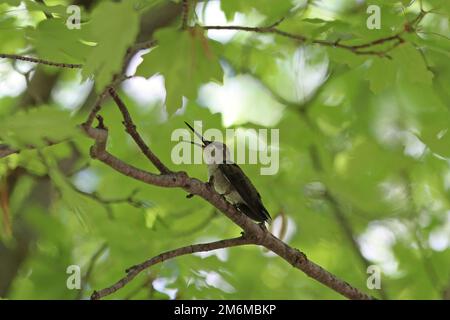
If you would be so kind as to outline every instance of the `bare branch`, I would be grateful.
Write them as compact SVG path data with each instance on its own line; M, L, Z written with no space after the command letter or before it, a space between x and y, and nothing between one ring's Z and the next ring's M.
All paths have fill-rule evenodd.
M133 139L144 154L155 166L161 173L169 173L171 172L159 159L149 148L140 135L137 131L130 114L129 113L127 108L124 103L117 94L115 90L111 86L109 89L109 93L115 102L119 109L122 114L124 120L123 123L125 127L126 131Z
M4 58L9 59L18 60L45 65L63 68L68 68L73 69L78 68L82 68L82 64L76 64L57 62L50 61L32 57L24 56L13 54L6 54L0 53L0 58Z
M359 55L374 55L382 57L388 57L387 53L400 44L404 42L404 41L400 33L392 36L378 39L368 43L357 45L349 45L343 44L339 41L329 41L325 40L311 39L303 35L290 33L279 29L272 25L268 27L259 27L237 26L201 26L205 30L234 30L261 33L271 33L304 43L307 42L324 46L339 48L351 51L353 53ZM390 42L395 42L390 48L383 50L362 50Z
M90 128L92 125L98 113L101 109L102 104L105 100L107 96L107 87L97 98L89 114L87 119L82 125L82 127L86 128Z
M52 14L44 10L43 11L43 12L47 19L51 19L54 18ZM36 0L36 2L43 4L45 7L46 5L44 0L43 0Z
M183 247L162 253L140 264L134 266L126 270L127 275L108 288L93 292L91 299L94 300L100 299L115 292L126 285L142 271L154 265L176 257L199 252L205 252L219 249L232 247L251 244L253 243L251 239L246 238L245 236L241 236L241 237L217 241L215 242L191 245Z
M10 147L9 146L4 144L0 144L0 159L4 157L8 156L12 154L17 153L20 151L15 149L14 149Z
M83 64L75 64L62 62L58 62L37 58L32 57L13 54L0 53L0 58L16 60L24 61L33 63L62 68L79 69L83 68ZM156 45L157 42L154 40L150 40L141 43L137 43L130 48L127 55L130 59L137 51L150 48Z
M80 289L77 294L76 299L77 300L83 299L82 298L86 288L86 284L87 284L93 271L95 265L97 261L108 247L109 246L105 243L100 246L100 247L93 255L89 261L87 270L81 282L82 284Z
M365 270L372 264L367 260L362 253L361 249L356 239L351 225L347 218L342 211L339 203L335 197L328 191L330 190L325 190L324 197L330 204L335 217L343 233L347 239L350 244L353 251L360 261ZM388 299L385 289L383 287L378 290L381 298L384 300Z
M83 191L79 189L73 184L69 183L70 188L74 191L97 202L102 205L107 212L109 218L114 219L113 209L111 205L118 204L127 204L135 208L141 209L146 207L145 203L134 198L135 195L138 191L138 189L135 190L128 196L121 198L105 199L96 192L91 193Z

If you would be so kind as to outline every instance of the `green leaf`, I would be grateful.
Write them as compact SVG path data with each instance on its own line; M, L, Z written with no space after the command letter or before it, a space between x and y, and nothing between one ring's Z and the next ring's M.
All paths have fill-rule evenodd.
M225 13L228 20L233 19L234 14L237 12L247 13L254 9L267 16L277 19L281 18L290 11L289 10L294 6L293 5L291 0L277 0L276 4L275 6L273 0L244 0L246 1L238 0L226 0L221 2L221 8Z
M398 66L399 74L401 78L400 81L406 81L414 83L419 83L424 84L431 85L432 83L433 74L428 70L424 60L418 50L412 44L408 43L400 46L393 51L391 55Z
M207 40L200 29L194 29L188 32L182 31L173 28L169 28L158 31L155 36L159 43L158 47L153 50L148 54L144 56L144 61L138 68L136 74L142 76L149 77L157 73L163 74L165 81L165 85L167 93L166 98L166 106L169 114L173 113L182 106L182 96L195 100L197 93L198 87L203 83L213 80L222 81L223 73L219 62L218 55L221 46L216 42Z
M13 52L23 46L24 41L25 37L24 29L18 27L19 19L14 17L4 16L0 18L0 50L5 51Z
M366 74L366 79L370 81L370 90L376 94L380 92L394 84L397 76L396 64L390 60L383 58L374 58Z
M113 75L121 70L123 57L125 56L128 47L133 44L137 35L139 28L139 14L133 8L133 3L124 1L119 3L103 2L94 9L91 21L88 27L91 40L98 43L92 50L82 71L83 76L85 78L94 76L96 84L97 91L101 91L112 79Z
M0 120L0 139L6 143L16 148L31 146L40 147L48 145L49 141L55 142L64 140L73 137L78 134L74 120L70 116L69 112L49 107L41 107L27 112L22 112L4 117Z
M15 6L19 6L21 2L21 0L5 0L8 5Z
M26 0L25 3L29 11L41 11L50 14L55 14L62 17L68 16L66 6L61 5L49 6L42 3L35 2L30 0Z
M441 156L445 157L450 158L450 134L449 129L450 117L450 113L446 110L440 112L424 113L421 118L423 126L420 136L430 149L435 153Z
M81 41L84 36L84 29L67 29L65 20L55 18L43 20L35 29L28 29L27 34L37 51L39 58L61 62L72 63L77 63L85 61L88 54L91 49L92 48L81 42Z

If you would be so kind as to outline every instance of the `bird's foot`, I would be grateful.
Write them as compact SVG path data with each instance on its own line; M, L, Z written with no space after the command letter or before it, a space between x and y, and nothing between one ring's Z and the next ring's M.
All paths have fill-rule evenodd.
M262 222L258 223L259 227L265 232L269 231L268 230L265 224L265 222Z

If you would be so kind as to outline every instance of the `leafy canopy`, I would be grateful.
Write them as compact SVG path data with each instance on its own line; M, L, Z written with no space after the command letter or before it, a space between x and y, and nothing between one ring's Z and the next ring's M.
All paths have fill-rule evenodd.
M381 9L380 29L367 28L367 1L329 1L251 0L191 1L186 27L182 27L181 1L155 0L94 1L81 10L81 29L66 28L68 0L25 1L7 0L0 3L0 53L21 55L56 62L83 64L82 69L62 69L2 58L0 62L0 153L7 147L21 151L0 159L0 265L12 273L0 273L0 296L13 299L35 298L76 299L78 291L67 289L67 265L79 265L84 276L91 270L81 297L87 298L92 290L109 286L123 275L123 270L164 251L181 246L239 235L240 229L198 197L187 200L182 190L160 188L139 183L90 158L91 142L76 127L85 120L96 96L119 76L134 76L115 87L132 115L143 138L167 166L206 181L207 173L205 165L174 164L170 156L176 142L170 136L187 121L202 120L205 129L229 126L250 137L262 124L279 130L280 143L270 149L279 151L279 169L276 175L260 176L260 165L248 164L241 165L256 187L274 220L271 230L293 246L301 249L309 258L351 284L379 298L406 299L442 299L449 292L450 230L449 219L450 205L450 111L448 85L450 81L450 0L397 1L387 0L369 1ZM200 255L185 256L159 264L111 296L111 298L164 299L172 298L329 299L343 298L267 252L248 246ZM109 131L108 151L122 160L144 170L156 172L122 128L122 117L111 99L106 99L100 112ZM374 264L382 269L382 290L367 289L367 266ZM205 25L249 26L250 30L204 30Z

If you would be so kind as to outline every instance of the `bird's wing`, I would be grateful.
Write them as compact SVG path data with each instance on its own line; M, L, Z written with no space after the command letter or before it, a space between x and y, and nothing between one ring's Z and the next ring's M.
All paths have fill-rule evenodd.
M239 166L235 164L220 164L219 169L222 173L236 190L247 205L254 213L254 215L261 217L261 220L271 220L270 215L262 203L260 195L249 179L245 179L245 174ZM252 197L251 194L257 194L257 197Z

